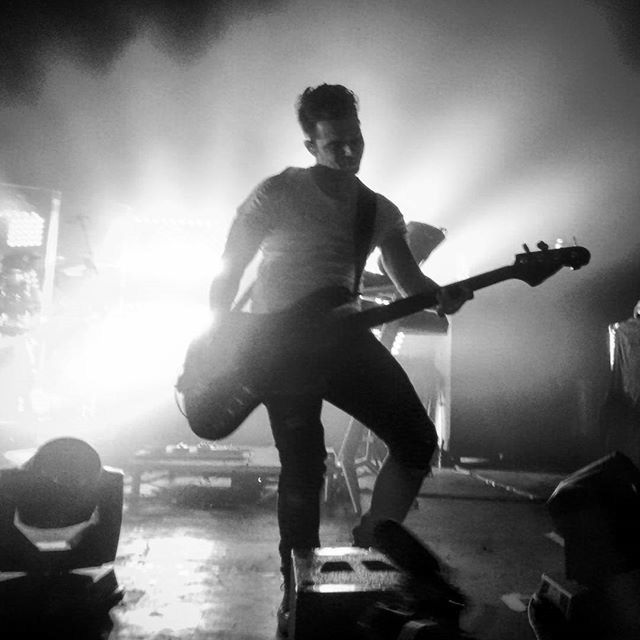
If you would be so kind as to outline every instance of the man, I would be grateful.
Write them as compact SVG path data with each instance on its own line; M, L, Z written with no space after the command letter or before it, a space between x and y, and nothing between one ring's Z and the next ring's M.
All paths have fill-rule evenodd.
M439 313L454 313L471 294L444 290L421 272L408 247L404 219L395 204L375 193L369 244L360 260L353 254L364 228L358 221L363 207L357 203L363 188L357 177L364 148L355 94L341 85L323 85L306 89L298 99L297 111L307 150L315 159L314 167L289 169L260 183L238 210L230 230L223 256L223 271L211 282L210 305L214 313L227 311L236 296L241 277L259 248L263 255L251 293L253 311L264 313L290 309L300 304L321 310L336 306L358 308L357 289L364 257L376 246L380 247L384 268L403 296L424 292L439 292ZM332 358L337 364L317 377L317 385L301 384L300 388L273 393L265 402L281 464L278 492L278 515L284 596L278 615L278 628L284 633L287 623L292 549L319 547L319 497L324 476L326 452L320 415L323 400L327 400L362 422L385 442L390 452L377 478L369 511L354 530L354 545L371 547L374 522L385 519L403 521L430 469L430 461L437 444L436 431L404 370L370 331L363 329L336 348Z

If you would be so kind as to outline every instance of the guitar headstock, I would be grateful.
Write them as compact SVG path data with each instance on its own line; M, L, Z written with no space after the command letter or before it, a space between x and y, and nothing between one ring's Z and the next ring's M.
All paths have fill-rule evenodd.
M540 251L531 251L525 243L524 247L525 251L515 256L515 262L513 266L515 277L525 282L531 286L537 286L564 267L576 270L589 263L590 259L590 253L586 248L579 246L573 246L550 249L547 244L541 241L537 245Z

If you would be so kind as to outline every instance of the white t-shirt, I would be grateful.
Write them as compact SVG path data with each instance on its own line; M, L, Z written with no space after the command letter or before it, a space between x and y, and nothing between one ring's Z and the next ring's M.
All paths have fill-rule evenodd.
M309 169L291 167L260 183L240 206L233 224L236 233L246 230L263 238L261 245L262 256L252 294L252 311L267 312L284 309L314 292L327 287L344 287L352 291L355 274L355 253L354 234L357 193L357 180L344 198L338 199L329 196L317 186ZM398 208L385 197L376 193L376 213L370 250L381 245L390 234L407 234L405 222Z

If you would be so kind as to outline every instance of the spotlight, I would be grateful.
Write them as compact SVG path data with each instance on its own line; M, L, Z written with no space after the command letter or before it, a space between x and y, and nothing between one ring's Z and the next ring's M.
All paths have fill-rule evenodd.
M640 569L640 548L637 543L640 538L640 471L629 458L619 452L614 452L576 471L560 483L548 500L548 508L555 527L564 539L566 577L589 587L600 585L613 575Z
M543 573L541 585L529 602L529 622L538 639L625 640L634 640L640 636L640 522L640 471L631 460L619 452L614 452L573 473L559 484L547 502L554 527L564 540L565 576L550 576Z
M0 624L19 624L21 628L41 624L51 630L52 621L84 621L83 628L88 628L85 620L103 618L113 606L123 598L111 565L115 560L122 518L123 492L123 472L103 467L98 453L86 442L73 438L60 438L44 443L21 468L0 470Z

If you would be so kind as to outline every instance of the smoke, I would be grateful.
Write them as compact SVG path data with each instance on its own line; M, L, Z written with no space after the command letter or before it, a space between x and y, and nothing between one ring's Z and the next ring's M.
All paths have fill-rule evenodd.
M304 87L326 81L344 83L359 94L366 145L361 178L399 204L406 218L448 228L448 238L427 263L427 271L443 283L510 262L523 243L576 238L593 252L592 264L576 274L562 273L533 292L514 282L485 291L454 320L454 377L463 397L454 399L460 424L472 424L474 411L483 401L489 414L505 398L515 398L544 379L550 365L561 379L577 378L576 367L597 374L601 357L583 347L595 335L606 350L606 322L620 319L638 298L640 263L637 227L640 157L640 91L636 54L623 19L625 3L501 0L489 3L433 1L277 2L69 2L61 8L43 2L11 3L0 34L3 48L0 170L7 181L60 189L63 193L63 217L79 207L96 217L114 201L141 215L210 218L218 227L210 251L219 252L234 209L258 180L287 166L309 164L295 119L293 103ZM492 378L503 382L487 390L478 382Z

